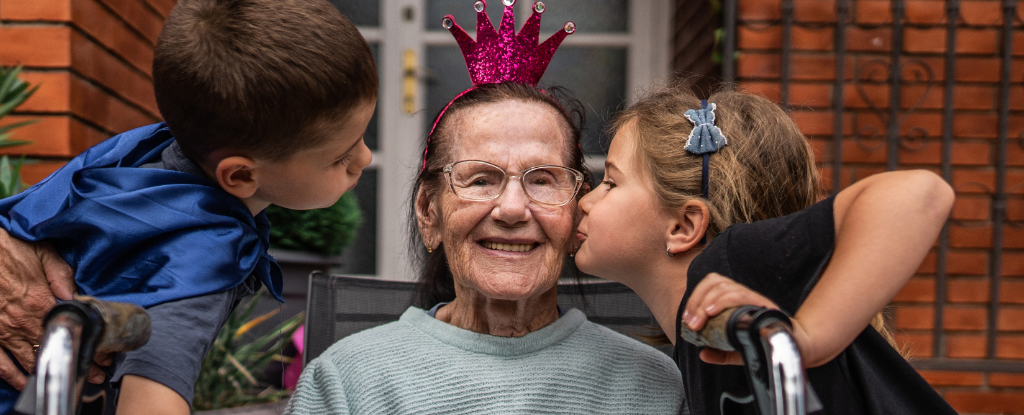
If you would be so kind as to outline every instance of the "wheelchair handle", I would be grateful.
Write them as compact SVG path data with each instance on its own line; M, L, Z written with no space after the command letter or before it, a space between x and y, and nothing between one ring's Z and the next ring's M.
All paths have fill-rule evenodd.
M806 383L801 357L792 334L789 317L780 311L752 306L744 306L728 309L708 320L703 329L697 332L688 329L684 321L679 321L681 337L689 343L703 347L710 347L725 351L737 351L742 355L747 379L758 411L762 415L803 415L820 407L820 402Z
M52 308L45 319L44 332L37 358L36 373L31 376L14 409L19 414L72 415L77 413L85 380L96 352L119 352L137 349L148 341L150 334L150 319L145 310L136 305L103 301L91 297L76 296L74 300L60 303Z

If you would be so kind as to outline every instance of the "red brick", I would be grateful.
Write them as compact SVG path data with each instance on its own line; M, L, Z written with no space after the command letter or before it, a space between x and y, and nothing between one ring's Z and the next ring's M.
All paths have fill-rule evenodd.
M968 277L964 278L952 278L947 280L947 300L951 303L987 303L989 299L990 286L987 278L975 278Z
M1013 306L1001 305L999 313L999 317L997 321L998 330L1003 331L1024 331L1024 308L1017 306Z
M1020 199L1007 199L1006 221L1017 222L1024 221L1024 200Z
M790 61L791 75L792 80L822 80L829 81L835 78L835 57L828 55L815 55L795 54ZM742 78L753 78L757 79L772 78L778 78L780 73L780 55L771 53L745 52L737 62L737 74Z
M904 169L908 165L940 165L942 156L942 142L938 138L925 141L916 140L912 145L916 147L911 149L901 148L899 161ZM977 142L966 143L962 142L953 142L951 153L951 164L956 165L964 165L985 166L991 162L991 143Z
M934 310L931 305L925 306L913 306L901 305L894 308L895 327L900 330L931 330L934 326Z
M997 337L996 344L996 357L1006 359L1024 359L1024 336L1018 335L1001 335Z
M869 27L847 26L846 37L846 47L848 52L872 52L883 53L891 50L891 29L887 27Z
M0 54L0 64L8 66L19 64L34 67L67 67L70 62L70 28L61 26L0 26Z
M139 0L99 0L108 7L123 21L132 27L144 37L148 40L151 45L155 45L158 37L163 25L163 17L159 15L153 10L145 6Z
M0 149L0 154L12 154L16 155L25 154L31 157L73 157L111 136L84 124L80 121L68 115L50 115L48 116L32 116L28 117L12 116L4 118L4 124L30 119L40 120L40 122L13 131L12 135L13 139L23 139L33 141L33 143L25 146L11 147Z
M850 3L853 5L852 11L856 22L863 24L878 24L891 23L891 4L887 1L878 1L863 0Z
M935 297L935 282L933 278L913 277L902 288L893 299L894 302L911 303L933 302Z
M960 3L961 9L961 14L960 18L963 23L970 26L997 26L1001 25L1003 21L1002 16L1003 14L1000 2L996 1L967 1Z
M946 400L954 409L960 413L980 413L993 414L997 413L1006 414L1021 414L1024 409L1024 393L1012 392L971 391L959 390L951 390L944 393L943 396Z
M1009 277L1011 278L1003 278L1000 283L1000 302L1003 304L1024 304L1024 279Z
M794 122L806 136L833 136L834 132L834 124L833 113L829 111L792 110L790 115ZM848 127L845 128L848 133Z
M947 356L951 358L981 358L985 356L986 352L986 337L982 334L947 334L946 338Z
M933 386L981 386L984 381L984 374L979 372L940 371L928 370L920 370L919 373L927 382Z
M149 6L165 19L169 14L171 10L174 6L176 4L176 0L141 0L146 2Z
M998 53L1001 37L1000 31L992 28L960 28L956 32L956 50L957 54L992 55ZM904 32L904 51L915 53L944 53L946 49L946 30L942 28L932 28L924 29L906 28Z
M22 180L29 185L34 184L41 180L64 165L67 162L59 161L40 161L35 163L23 165L21 170Z
M1005 276L1024 276L1024 253L1020 252L1005 252L1004 250L1001 260L1002 266L1000 275Z
M70 21L70 0L5 0L0 3L0 19L12 21L56 21L63 22Z
M961 220L968 220L981 221L989 219L991 211L991 199L986 197L976 196L968 196L958 196L955 201L951 216L952 219Z
M68 98L70 87L70 74L66 72L37 72L26 70L21 73L21 78L30 84L39 86L35 93L18 108L18 111L38 113L62 113L70 111Z
M104 91L75 76L71 83L71 104L73 112L83 118L104 128L107 132L118 133L158 121L158 119L128 105Z
M916 358L925 358L932 357L932 338L931 334L898 332L894 334L898 350L906 350L909 355Z
M987 329L987 309L983 306L967 306L949 305L944 310L944 315L943 328L947 330L981 331Z
M153 58L153 49L150 43L128 27L125 23L94 0L78 0L73 3L72 16L74 25L128 62L138 70L146 74L150 74Z
M991 227L986 225L960 226L954 223L950 228L950 247L957 248L990 248L992 245L992 238Z
M146 75L127 65L85 37L75 33L72 37L72 65L74 69L89 79L117 93L118 96L146 110L150 116L159 117L159 111L156 104L151 79Z
M1024 374L1010 373L990 373L988 376L988 382L990 386L1001 387L1020 387L1024 386Z
M836 18L836 6L834 0L795 0L793 17L796 22L807 23L833 23Z
M998 128L999 124L998 115L992 114L983 114L961 113L954 116L954 136L966 138L968 137L997 138L999 133ZM1010 115L1008 122L1009 131L1021 131L1024 127L1024 117Z
M953 172L953 186L957 193L957 197L968 194L982 194L991 195L995 182L995 178L992 169L955 169Z
M781 19L781 0L760 0L756 1L738 1L737 16L739 20L753 20L757 21L770 20L776 20Z

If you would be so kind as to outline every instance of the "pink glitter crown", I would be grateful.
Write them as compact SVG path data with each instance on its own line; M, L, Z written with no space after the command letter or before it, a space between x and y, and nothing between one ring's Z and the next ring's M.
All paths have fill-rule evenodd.
M451 15L445 16L441 25L453 34L462 51L473 86L508 81L536 86L543 75L554 53L565 37L575 31L575 24L571 21L545 41L538 45L541 15L545 9L544 3L539 1L533 4L533 13L517 35L514 30L515 22L513 10L514 0L502 0L505 6L500 29L496 32L486 13L486 0L477 0L474 5L477 15L477 37L476 42L456 23Z

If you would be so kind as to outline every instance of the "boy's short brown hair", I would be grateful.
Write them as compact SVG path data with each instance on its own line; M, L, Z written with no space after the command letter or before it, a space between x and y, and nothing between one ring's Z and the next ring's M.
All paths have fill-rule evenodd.
M326 0L179 0L166 22L156 47L153 66L154 89L159 110L185 153L196 162L206 163L211 152L223 149L237 151L243 155L281 161L298 151L323 143L329 130L346 120L352 108L376 98L378 83L376 65L369 47L354 25Z

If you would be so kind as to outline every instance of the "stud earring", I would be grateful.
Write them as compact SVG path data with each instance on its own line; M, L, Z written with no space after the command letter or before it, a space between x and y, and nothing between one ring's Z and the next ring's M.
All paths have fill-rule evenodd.
M428 246L426 246L426 249L428 253L433 253L434 249Z
M670 257L674 257L675 255L675 254L671 252L671 248L670 247L666 247L666 251L665 251L667 256Z

